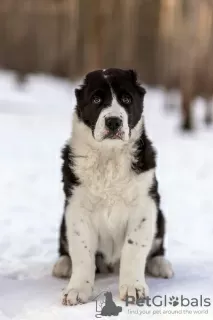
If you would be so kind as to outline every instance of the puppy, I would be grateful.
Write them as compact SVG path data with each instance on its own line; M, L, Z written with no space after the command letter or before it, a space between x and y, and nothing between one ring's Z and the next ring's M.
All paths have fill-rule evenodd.
M72 132L71 138L67 142L62 152L63 165L62 169L65 198L64 212L60 232L60 246L59 251L60 257L53 268L53 275L59 277L71 277L68 285L63 294L62 301L64 305L73 305L87 302L92 293L96 271L105 272L112 269L113 265L120 261L119 278L119 288L120 298L124 300L128 295L140 298L148 295L148 289L145 279L145 268L152 275L158 277L169 278L173 276L172 266L164 257L164 245L165 223L163 214L160 208L160 199L155 172L156 164L156 154L146 132L143 114L143 104L145 89L139 84L136 72L132 70L107 69L94 71L86 75L82 85L75 90L77 104L73 115Z

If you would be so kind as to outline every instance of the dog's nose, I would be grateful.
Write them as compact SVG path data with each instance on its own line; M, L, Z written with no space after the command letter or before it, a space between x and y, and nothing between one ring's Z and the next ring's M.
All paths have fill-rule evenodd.
M122 124L122 120L120 118L116 117L109 117L105 119L105 124L108 129L113 132L115 132L120 128Z

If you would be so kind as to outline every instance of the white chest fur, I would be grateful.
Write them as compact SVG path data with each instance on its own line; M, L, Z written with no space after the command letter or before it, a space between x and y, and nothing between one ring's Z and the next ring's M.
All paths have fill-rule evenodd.
M89 214L99 239L98 244L98 250L105 253L107 262L114 262L119 259L125 236L128 219L130 214L140 214L142 217L142 208L147 200L147 196L152 182L153 174L153 170L140 175L137 175L131 168L133 154L127 145L122 148L96 149L84 148L79 155L76 154L74 159L75 165L74 170L80 181L80 186L78 186L72 196L81 202L81 207L85 209L86 214ZM141 209L141 212L137 212Z

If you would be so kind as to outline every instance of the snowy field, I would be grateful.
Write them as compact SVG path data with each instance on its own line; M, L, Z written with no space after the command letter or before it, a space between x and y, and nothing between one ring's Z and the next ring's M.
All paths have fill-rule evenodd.
M71 129L71 115L74 104L73 88L67 82L46 77L30 77L28 84L20 88L15 82L12 74L0 72L0 251L0 320L73 320L95 319L96 309L95 302L73 307L63 307L60 302L61 292L68 281L52 278L51 273L52 267L57 257L57 248L58 230L62 212L63 202L60 167L60 150ZM158 175L163 202L162 204L167 220L168 235L166 240L167 254L174 266L175 277L170 280L148 278L151 296L162 295L192 298L197 298L201 295L210 299L213 305L213 195L212 191L213 179L213 127L206 129L202 123L203 103L201 99L196 102L196 121L197 129L194 134L183 134L179 132L177 110L170 114L165 114L163 108L163 92L159 90L148 90L145 100L145 104L147 128L158 150ZM149 313L145 315L130 315L128 309L118 298L118 277L114 276L97 279L94 295L106 290L111 291L117 304L123 306L123 311L116 319L213 319L213 307L183 308L179 307L149 308ZM169 312L188 310L190 314L163 314ZM131 307L132 312L137 309L141 311L146 309ZM155 310L160 310L161 314L153 314ZM199 316L194 310L202 312Z

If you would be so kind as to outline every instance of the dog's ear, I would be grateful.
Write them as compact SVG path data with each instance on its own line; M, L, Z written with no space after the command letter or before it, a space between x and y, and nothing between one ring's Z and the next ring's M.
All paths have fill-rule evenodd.
M135 86L136 86L138 91L143 98L146 93L146 90L145 89L141 84L138 78L138 74L137 74L136 70L132 69L129 69L128 71L131 78L131 80Z
M83 104L84 106L85 91L85 87L86 85L84 80L83 84L79 85L75 90L76 104L76 111L79 118L79 119L82 118L82 113L81 108Z
M138 77L136 70L132 69L129 69L128 72L131 79L131 80L134 84L137 83Z
M82 86L80 87L75 89L75 94L77 102L78 104L80 100L81 101L83 97L83 90Z
M85 88L87 87L88 83L88 78L91 73L88 73L83 80L84 81L80 84L79 85L75 90L75 94L77 102L77 104L83 101L85 96Z
M75 90L75 94L77 102L77 104L81 102L84 98L84 90L86 86L86 79L84 79L83 83L78 86Z

